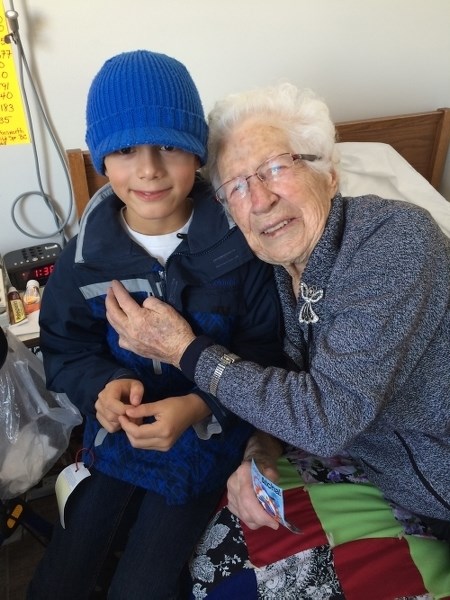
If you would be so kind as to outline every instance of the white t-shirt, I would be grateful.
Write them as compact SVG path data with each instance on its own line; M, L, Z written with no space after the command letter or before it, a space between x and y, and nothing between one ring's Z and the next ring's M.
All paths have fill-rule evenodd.
M152 256L158 260L164 267L167 260L180 243L180 234L187 234L193 217L193 211L187 222L178 230L170 233L159 235L148 235L137 232L130 228L124 217L124 207L121 211L121 218L123 226L131 238L148 252Z

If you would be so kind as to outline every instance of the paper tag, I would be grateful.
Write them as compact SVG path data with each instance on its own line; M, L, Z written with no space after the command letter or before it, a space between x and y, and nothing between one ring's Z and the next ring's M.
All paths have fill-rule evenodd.
M70 495L79 484L79 483L90 475L89 470L81 463L75 463L68 466L59 474L55 484L55 489L59 513L61 525L65 530L64 512L67 501Z
M283 489L265 477L259 470L254 460L252 460L251 469L253 487L256 495L259 501L268 514L280 523L289 529L292 533L300 533L301 530L286 520L284 513Z

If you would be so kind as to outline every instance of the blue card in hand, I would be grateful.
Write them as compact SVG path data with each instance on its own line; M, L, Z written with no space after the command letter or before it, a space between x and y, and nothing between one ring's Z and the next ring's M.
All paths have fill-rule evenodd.
M268 514L280 523L289 529L292 533L299 533L302 531L285 519L284 510L283 490L278 486L263 475L259 470L254 460L252 460L251 470L253 486L255 493L259 501Z

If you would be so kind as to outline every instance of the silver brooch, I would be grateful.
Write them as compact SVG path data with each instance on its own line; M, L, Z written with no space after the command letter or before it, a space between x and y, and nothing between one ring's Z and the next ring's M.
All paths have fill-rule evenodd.
M316 303L323 298L323 289L317 289L314 287L309 288L305 283L301 283L300 289L301 293L301 297L304 302L303 306L301 308L299 318L299 323L316 323L319 319L318 315L313 311L312 304Z

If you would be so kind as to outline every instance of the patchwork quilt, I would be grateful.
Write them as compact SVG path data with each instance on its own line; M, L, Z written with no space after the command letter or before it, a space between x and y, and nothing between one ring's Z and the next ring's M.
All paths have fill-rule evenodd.
M292 448L279 462L280 478L279 484L283 488L286 519L301 529L298 535L281 526L277 531L267 528L250 530L227 510L225 496L198 545L190 563L190 570L193 583L191 600L385 600L450 600L450 545L435 539L417 518L385 500L379 490L369 483L361 467L346 456L325 460Z

